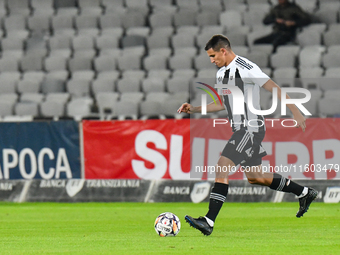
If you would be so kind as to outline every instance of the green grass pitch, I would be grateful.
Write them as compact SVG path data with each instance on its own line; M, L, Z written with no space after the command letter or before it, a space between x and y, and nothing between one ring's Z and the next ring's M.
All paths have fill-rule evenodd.
M296 218L295 214L298 208L298 203L225 203L216 222L215 228L211 236L205 237L186 223L183 217L187 214L194 216L204 215L208 207L207 203L196 204L186 203L69 203L25 203L21 204L9 203L0 203L0 254L129 254L229 254L340 254L340 204L333 204L313 203L309 211L300 219ZM159 237L156 233L153 226L155 218L161 213L167 211L173 212L180 218L182 225L180 232L177 237Z

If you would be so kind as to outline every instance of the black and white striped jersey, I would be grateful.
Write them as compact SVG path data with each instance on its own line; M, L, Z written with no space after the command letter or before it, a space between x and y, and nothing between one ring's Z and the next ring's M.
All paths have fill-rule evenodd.
M233 114L233 97L231 91L228 89L218 89L218 93L223 97L224 106L228 114L229 123L232 123L232 130L234 132L243 128L247 128L249 132L259 132L265 130L264 119L263 115L256 115L249 110L247 103L249 88L252 87L252 99L254 108L260 111L260 89L270 78L254 63L243 57L236 56L228 66L225 66L219 69L216 76L217 80L217 84L224 84L236 86L241 90L244 96L244 114Z

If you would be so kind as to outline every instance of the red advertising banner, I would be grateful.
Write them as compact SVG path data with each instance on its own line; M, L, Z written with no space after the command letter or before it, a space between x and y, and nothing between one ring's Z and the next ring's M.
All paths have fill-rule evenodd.
M192 171L198 166L214 166L217 162L218 158L231 134L231 129L228 123L220 121L218 125L215 119L206 119L194 120L184 119L182 120L111 121L83 121L85 179L190 179ZM262 143L268 155L263 158L263 169L267 171L278 171L284 176L295 179L340 179L339 167L340 163L340 119L326 119L314 118L306 120L307 128L304 133L300 128L290 127L294 122L283 119L266 119L266 135ZM239 171L230 175L230 179L244 179L244 173ZM198 178L205 179L208 175L202 174Z

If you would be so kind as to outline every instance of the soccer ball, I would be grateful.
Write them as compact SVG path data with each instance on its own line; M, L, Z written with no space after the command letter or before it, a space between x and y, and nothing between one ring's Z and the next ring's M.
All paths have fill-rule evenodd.
M175 214L168 212L167 212L160 214L156 219L154 225L155 230L158 235L162 237L172 236L176 236L179 232L181 227L181 224L179 219Z

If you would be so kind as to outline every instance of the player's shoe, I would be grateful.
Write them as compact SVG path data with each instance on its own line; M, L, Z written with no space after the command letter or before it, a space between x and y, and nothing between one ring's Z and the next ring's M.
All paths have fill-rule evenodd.
M308 192L304 197L300 198L299 199L299 203L300 207L298 213L297 211L296 217L300 218L305 213L306 213L309 208L309 207L313 200L317 197L318 193L319 192L311 188L308 188Z
M186 215L185 218L186 222L188 222L190 226L191 226L197 229L203 233L203 234L207 236L211 234L214 228L209 225L204 217L194 218L188 215Z

